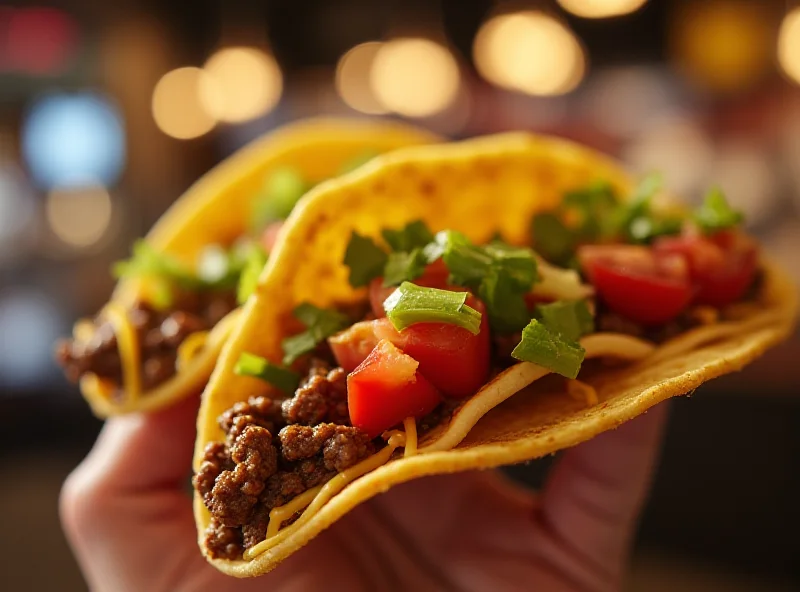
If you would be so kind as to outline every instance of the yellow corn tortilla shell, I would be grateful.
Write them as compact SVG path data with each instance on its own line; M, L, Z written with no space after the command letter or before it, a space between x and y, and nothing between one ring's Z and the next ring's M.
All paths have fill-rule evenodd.
M295 325L290 311L307 300L319 306L330 306L366 297L364 291L350 288L342 258L352 230L379 239L380 230L422 218L433 230L458 229L477 242L487 241L498 229L510 243L526 243L531 215L556 204L565 192L602 178L625 192L632 182L617 163L575 144L551 138L512 133L438 146L408 148L380 157L362 169L318 187L292 215L273 257L263 272L256 294L245 304L244 317L227 343L204 394L198 421L195 468L199 468L206 443L224 438L215 418L236 402L263 392L263 382L233 374L233 367L244 350L280 362L282 340ZM583 371L580 379L597 389L599 404L589 407L568 396L563 380L554 376L526 387L538 366L519 363L498 376L457 410L450 421L420 440L420 455L395 459L349 484L312 518L273 547L249 561L208 558L217 569L235 577L249 577L268 572L357 505L398 483L427 475L493 467L534 459L579 443L635 417L662 400L690 392L709 379L741 368L791 332L796 318L797 302L794 286L775 268L767 265L764 285L758 304L736 321L697 328L658 348L638 363ZM200 498L195 493L195 512L201 549L210 517ZM638 342L607 347L605 352L632 358ZM456 448L436 451L436 444L457 430L464 432L452 438Z
M228 244L247 231L253 200L263 185L265 174L279 166L291 166L313 183L336 175L345 164L369 151L386 152L400 147L437 141L437 137L429 132L404 124L369 120L320 118L289 124L252 142L215 167L192 185L159 220L145 238L158 251L165 252L189 265L194 265L202 249L210 244ZM109 398L103 394L93 376L81 381L81 391L96 415L102 417L137 411L153 411L189 394L202 390L212 371L222 346L238 317L238 311L234 311L213 329L205 346L190 362L170 379L151 391L142 393L134 400ZM112 296L113 300L128 307L141 296L145 287L140 280L121 280Z

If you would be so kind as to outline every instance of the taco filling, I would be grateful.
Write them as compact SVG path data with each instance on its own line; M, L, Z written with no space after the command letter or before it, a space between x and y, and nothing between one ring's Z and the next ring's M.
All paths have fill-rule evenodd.
M191 266L151 247L143 239L134 245L132 258L114 265L114 275L119 279L139 282L142 287L135 301L129 307L112 302L93 319L79 322L72 339L63 340L56 345L56 357L68 379L74 382L90 380L105 397L113 400L134 399L164 384L203 349L210 331L233 313L253 291L283 222L298 201L313 185L297 169L282 166L267 174L260 194L253 199L247 232L227 244L208 244ZM375 155L369 152L345 165L340 172L347 172Z
M460 411L491 389L507 389L504 398L548 374L561 375L565 392L589 406L599 403L595 389L577 378L586 358L615 357L633 361L651 355L662 344L696 326L737 318L758 294L759 260L754 241L740 230L741 215L730 208L721 192L713 189L695 212L674 211L657 203L659 180L647 177L627 199L621 201L609 184L598 183L566 195L556 210L537 214L531 222L531 240L528 246L509 245L500 238L476 245L456 229L431 230L419 221L382 231L382 244L353 232L344 257L352 287L365 289L362 305L323 310L305 302L293 311L299 330L282 340L284 359L276 364L249 351L240 355L235 373L262 379L265 394L234 405L217 419L227 439L208 444L193 483L212 519L203 540L211 558L250 559L279 543L291 529L301 528L324 503L353 480L385 463L402 449L405 456L450 449L459 444L471 426L456 426ZM446 437L435 436L447 427Z

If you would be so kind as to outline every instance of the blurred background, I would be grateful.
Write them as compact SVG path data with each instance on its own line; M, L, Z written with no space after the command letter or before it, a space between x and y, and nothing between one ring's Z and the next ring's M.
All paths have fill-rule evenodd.
M286 121L321 114L408 119L454 138L511 129L543 131L570 137L614 154L639 171L662 170L670 188L695 201L710 184L719 183L775 258L800 279L800 0L562 0L509 2L484 0L230 0L3 2L0 6L0 440L0 470L13 485L0 488L4 527L0 536L0 590L85 590L57 521L57 494L62 479L88 450L101 425L52 363L51 342L68 332L75 317L94 313L106 300L113 285L108 269L194 179L244 143ZM800 590L800 371L800 341L796 338L740 374L706 385L693 398L675 401L663 461L641 526L629 590ZM522 479L536 484L548 466L546 461L512 470Z

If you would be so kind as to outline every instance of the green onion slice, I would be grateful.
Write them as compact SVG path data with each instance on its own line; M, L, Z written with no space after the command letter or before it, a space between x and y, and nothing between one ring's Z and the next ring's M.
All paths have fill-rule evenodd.
M522 339L512 352L512 357L521 361L536 363L558 374L573 379L577 377L585 355L585 349L578 343L570 340L560 333L548 327L537 319L533 319L522 331Z
M300 380L300 375L284 367L272 363L262 357L245 352L243 352L238 359L234 369L235 374L242 376L246 376L258 378L272 385L288 395L293 395L299 384Z
M390 321L398 331L417 323L434 322L451 324L464 328L476 336L480 331L481 313L465 304L468 292L454 292L446 290L417 286L409 282L404 282L384 301L384 308Z

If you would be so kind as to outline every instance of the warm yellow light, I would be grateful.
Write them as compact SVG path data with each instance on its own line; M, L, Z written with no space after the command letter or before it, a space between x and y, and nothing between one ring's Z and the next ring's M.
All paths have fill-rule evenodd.
M482 76L498 86L535 95L557 95L566 93L576 88L585 75L586 65L583 49L574 34L556 19L540 11L523 11L494 17L483 25L476 36L473 50L476 66Z
M780 64L786 75L796 82L800 84L800 8L796 8L786 15L781 25L778 41L778 59Z
M155 121L161 131L170 136L180 139L189 139L201 136L209 131L214 127L216 120L200 102L200 88L208 74L199 68L191 67L183 67L169 72L160 79L154 90L152 100L152 110Z
M352 108L358 111L369 114L381 114L387 112L376 97L370 85L370 73L376 55L382 44L378 42L366 42L353 47L342 56L337 65L335 81L337 91L345 103Z
M680 70L698 85L725 92L741 91L754 85L762 75L770 69L774 47L774 35L768 3L739 0L710 0L687 3L675 15L674 26L670 28L672 52Z
M274 57L258 49L245 47L231 47L220 50L211 56L203 68L208 75L200 80L200 102L210 114L221 121L230 122L244 122L260 116L274 108L280 98L283 87L281 71Z
M636 11L644 5L647 0L558 0L558 3L566 10L578 16L586 18L605 18L623 15Z
M419 38L397 38L383 44L376 53L370 72L370 82L376 97L385 108L400 114L412 117L425 117L441 112L454 102L460 88L460 74L457 62L448 49L431 40Z
M75 248L84 248L96 244L105 234L110 224L112 215L112 205L110 196L106 189L99 185L71 188L55 188L48 193L45 208L47 221L54 234L63 242Z

